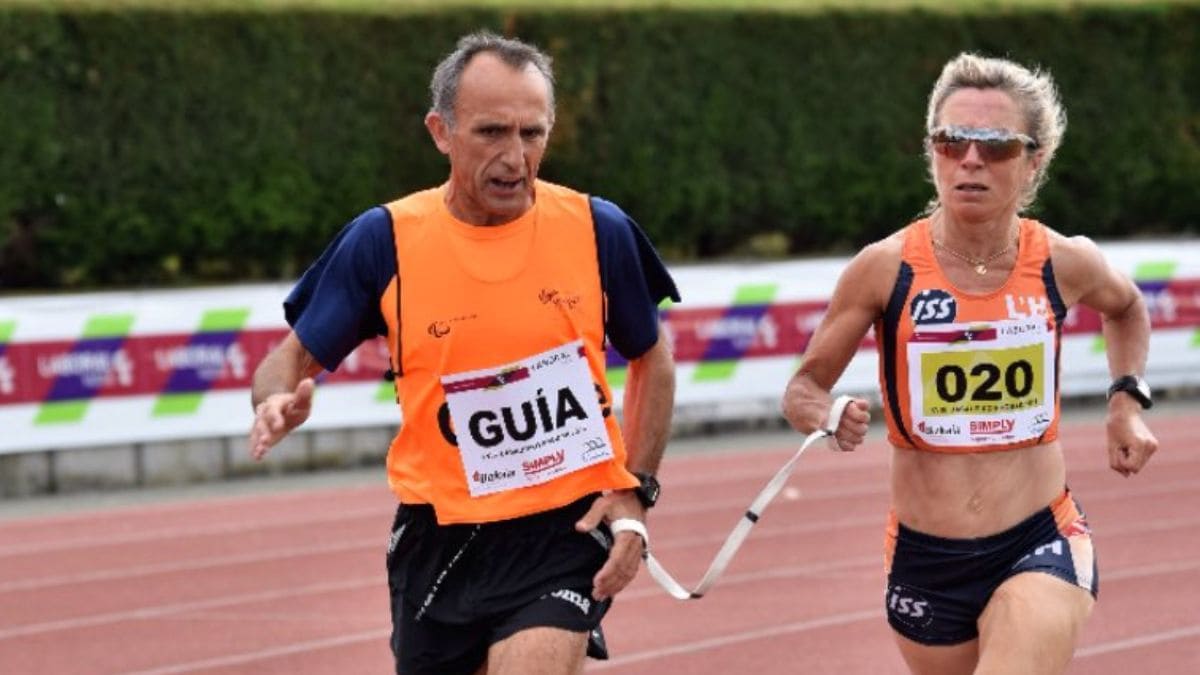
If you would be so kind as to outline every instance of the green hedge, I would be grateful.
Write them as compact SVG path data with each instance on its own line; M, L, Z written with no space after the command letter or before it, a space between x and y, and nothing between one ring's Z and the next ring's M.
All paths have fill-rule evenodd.
M460 34L482 26L521 36L547 48L557 58L559 120L542 176L611 198L636 217L671 259L704 259L742 253L753 236L782 232L793 255L845 250L884 235L916 214L930 195L920 147L926 96L943 62L965 48L1045 66L1056 75L1068 107L1069 130L1038 207L1038 216L1062 231L1099 237L1200 232L1200 6L1012 12L995 14L865 13L486 11L391 16L323 13L205 13L0 10L0 288L65 288L281 278L297 275L345 221L371 205L445 179L446 166L422 127L430 70Z

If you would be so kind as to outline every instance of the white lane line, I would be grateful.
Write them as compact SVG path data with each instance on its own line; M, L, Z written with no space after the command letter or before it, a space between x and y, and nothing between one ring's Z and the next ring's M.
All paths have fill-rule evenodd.
M252 593L224 596L197 601L151 606L128 610L72 618L0 629L0 640L39 634L90 627L128 621L142 620L193 611L242 604L292 598L304 595L327 593L373 587L383 588L386 583L382 575L344 581L324 583Z
M58 586L106 581L186 571L195 571L219 567L273 561L284 559L314 556L372 548L377 548L382 554L387 542L377 537L372 539L322 545L306 545L302 547L287 548L233 555L124 567L66 575L19 580L0 583L0 593L37 590Z
M1102 582L1140 578L1191 571L1200 569L1200 559L1190 559L1157 563L1135 567L1118 569L1112 572L1105 573L1101 566L1100 577Z
M306 586L213 598L202 601L152 606L129 610L0 629L0 640L29 635L39 634L210 609L235 605L375 586L382 588L385 582L381 575L357 579L345 582L317 584ZM808 576L830 578L842 572L883 564L879 555L867 555L785 567L776 567L738 574L731 574L723 578L717 588L723 588L775 579L785 579ZM1200 559L1170 563L1159 563L1115 570L1101 576L1109 582L1189 571L1200 568ZM663 597L661 589L652 584L620 593L621 601L627 602L654 597Z
M776 626L728 634L713 638L677 644L667 647L635 652L590 665L587 671L611 669L643 661L659 659L684 654L690 654L744 642L804 632L870 620L880 620L883 610L876 608L868 610L862 610L833 614L818 618Z
M378 549L382 553L386 543L379 538L375 538L328 544L255 551L251 553L217 556L206 558L91 571L72 574L0 582L0 593L38 590L58 586L116 580L184 571L196 571L213 568L329 554L362 549ZM794 536L801 534L816 534L856 527L882 525L880 517L872 516L783 526L760 526L755 532L755 540ZM656 540L655 550L660 551L714 545L724 541L726 534L709 534L678 537Z
M326 583L260 592L219 597L201 601L151 606L135 609L0 629L0 640L18 637L184 613L256 602L299 597L299 596L378 586L383 593L386 579L381 575L335 583ZM720 586L725 587L756 582L761 580L819 575L844 569L881 564L879 555L871 555L789 567L773 568L726 577ZM655 586L627 591L619 596L626 601L661 595L662 591Z
M1080 659L1148 646L1196 636L1200 636L1200 624L1164 631L1145 634L1129 638L1093 644L1076 650L1075 658Z
M372 516L381 516L385 518L395 509L375 508L340 511L322 515L307 515L276 519L253 520L215 525L195 526L179 526L122 534L100 535L12 545L0 547L0 557L66 551L75 549L179 539L183 537L194 537L236 534L286 527L320 525Z
M151 669L127 672L122 675L172 675L212 668L241 665L272 658L327 649L365 642L387 640L391 633L390 629L381 630L377 629L330 638L290 644L263 650L183 663Z
M745 631L648 650L639 651L598 663L589 664L588 671L605 670L645 661L715 649L735 644L877 619L882 614L877 608L842 613L776 626ZM351 644L386 639L391 631L384 629L320 640L293 644L275 648L130 673L124 675L171 675L209 668L244 664L267 659ZM1200 624L1172 630L1090 645L1076 651L1075 658L1080 659L1192 637L1200 634ZM850 560L818 565L772 570L770 574L733 575L725 580L729 584L743 583L773 576L791 576L844 566ZM659 594L656 588L622 594L622 600ZM1109 578L1131 578L1137 570L1131 569L1122 574L1110 574ZM867 560L857 559L861 564ZM1190 567L1200 566L1195 562ZM1146 572L1157 573L1145 568Z
M102 535L0 546L0 557L64 551L102 546L178 539L183 536L194 537L243 533L299 525L319 525L390 513L392 506L364 508L319 515L302 516L193 527L171 527L125 534ZM1200 480L1185 480L1173 482L1086 492L1080 495L1085 507L1093 501L1165 494L1200 489ZM801 505L821 500L877 496L884 499L890 491L886 484L824 489L802 488L802 498L788 503ZM655 514L656 520L694 516L698 514L745 508L747 498L685 503L663 508ZM769 478L769 473L759 468L752 473L725 473L714 477L714 481L752 477ZM821 471L810 471L799 475L811 479ZM1074 473L1109 471L1105 468L1078 471Z
M75 574L0 582L0 593L38 590L51 587L114 580L184 571L196 571L218 567L271 561L382 547L378 537L339 543L258 551L250 553L93 571ZM859 527L882 526L882 519L873 515L835 520L784 525L760 524L754 532L754 540L761 540L845 530ZM1186 529L1200 526L1200 515L1102 528L1101 534L1107 537ZM655 551L683 549L719 544L725 540L727 534L699 534L656 540ZM1200 563L1182 561L1178 563L1164 563L1163 573L1192 569ZM1106 579L1124 578L1121 572L1103 574Z

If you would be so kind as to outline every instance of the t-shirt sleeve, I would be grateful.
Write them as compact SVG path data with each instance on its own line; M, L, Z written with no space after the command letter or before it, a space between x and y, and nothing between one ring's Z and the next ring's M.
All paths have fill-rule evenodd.
M363 341L388 332L379 306L380 298L395 273L395 257L390 214L384 207L375 207L366 211L346 225L303 275L284 302L285 317L302 344L326 370L332 371Z
M675 283L649 239L637 224L616 205L601 198L592 197L590 201L596 231L597 247L602 287L607 297L606 333L611 344L621 356L627 359L636 359L653 346L658 340L658 306L663 299L681 300Z

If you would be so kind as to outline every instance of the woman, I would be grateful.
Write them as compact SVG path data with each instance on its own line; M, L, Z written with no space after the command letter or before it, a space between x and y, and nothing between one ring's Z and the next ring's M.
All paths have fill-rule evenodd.
M1102 313L1113 385L1109 393L1107 426L1110 467L1126 476L1139 472L1158 444L1139 416L1151 399L1142 379L1150 331L1147 311L1134 283L1110 268L1094 243L1083 237L1066 237L1019 214L1032 203L1065 130L1065 116L1051 77L1005 60L963 54L948 62L932 91L928 107L926 152L936 195L925 217L859 252L842 273L828 309L783 397L783 412L795 429L808 433L824 424L831 402L830 391L873 324L881 357L880 378L889 441L892 445L892 509L887 530L887 615L906 663L914 673L1062 673L1096 595L1097 581L1089 527L1066 485L1064 459L1058 436L1061 327L1067 308L1079 302ZM848 406L834 438L843 451L861 444L870 420L865 400Z

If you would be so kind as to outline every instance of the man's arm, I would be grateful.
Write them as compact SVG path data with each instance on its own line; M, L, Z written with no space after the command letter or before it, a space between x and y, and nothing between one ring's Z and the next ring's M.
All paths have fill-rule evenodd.
M650 349L630 361L623 406L623 435L627 450L627 466L631 471L656 473L670 433L675 386L674 363L668 339L660 327L658 340ZM601 601L616 594L633 580L640 564L644 543L634 532L621 532L616 535L606 563L594 577L593 597ZM646 511L633 490L615 490L598 498L575 526L580 532L593 530L602 520L609 522L623 518L645 521Z
M623 435L627 451L627 466L630 471L654 474L658 468L670 434L675 390L675 366L669 340L660 326L658 341L644 354L629 362L623 405Z
M255 413L255 419L249 434L249 451L254 460L261 460L270 448L306 420L310 412L314 385L312 378L323 369L302 344L293 331L289 331L283 342L270 352L255 370L252 385L252 403Z

